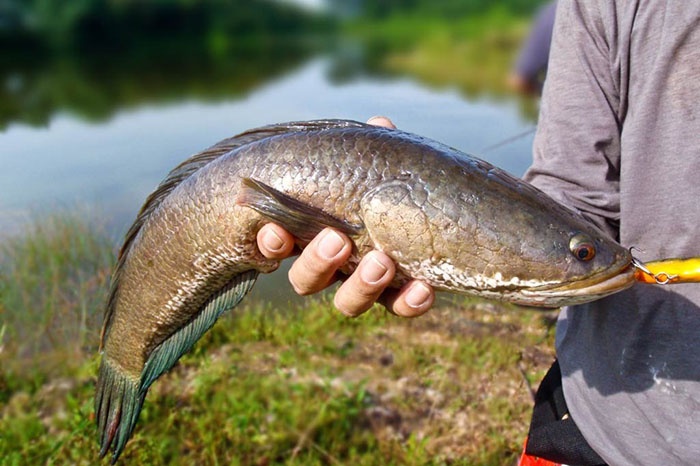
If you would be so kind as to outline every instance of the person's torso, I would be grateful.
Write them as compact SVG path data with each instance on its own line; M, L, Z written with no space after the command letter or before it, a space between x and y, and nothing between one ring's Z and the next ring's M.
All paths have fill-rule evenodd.
M565 395L575 420L591 445L611 464L694 464L700 456L700 304L700 284L664 286L635 285L632 289L597 302L569 309L562 313L557 331L557 349L564 377ZM620 159L620 242L642 260L700 256L700 55L700 2L666 2L633 0L609 3L610 15L603 26L612 32L610 41L611 73L619 77Z

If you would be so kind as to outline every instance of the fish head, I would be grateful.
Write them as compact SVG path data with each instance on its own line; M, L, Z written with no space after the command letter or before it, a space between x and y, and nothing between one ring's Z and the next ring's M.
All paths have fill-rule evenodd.
M555 307L592 301L626 288L634 282L630 253L579 214L563 206L536 188L479 160L464 169L465 163L460 163L453 173L446 169L432 179L422 179L420 183L391 182L373 190L363 200L363 220L375 247L391 255L405 276L424 280L439 290L477 295L528 306Z
M498 169L491 168L485 182L483 200L492 205L498 205L497 215L487 217L493 228L490 233L501 253L499 257L491 256L490 262L501 266L502 285L511 290L504 290L504 296L510 301L528 306L555 307L578 304L596 300L630 287L634 282L634 270L631 253L578 212L568 208L533 186Z
M459 267L466 276L481 274L481 285L477 293L523 305L542 307L555 307L578 304L595 300L627 288L634 283L631 253L579 213L565 206L537 188L479 159L459 159L461 187L471 198L465 203L462 196L451 203L457 205L452 216L464 227L460 233L463 245L470 240L478 246L470 252L478 258L469 258L464 252L455 256L467 258Z
M510 300L517 304L541 307L555 307L578 304L593 301L628 288L634 283L634 269L630 252L592 226L583 224L574 216L565 224L570 228L557 228L549 234L538 238L545 238L541 244L527 244L531 251L523 256L534 259L520 268L520 286L514 288L510 295Z
M499 234L482 231L462 240L467 244L475 239L478 246L474 251L474 243L466 247L473 250L450 254L457 260L451 260L452 280L458 287L466 287L466 292L528 306L551 308L579 304L596 300L627 288L634 283L632 260L630 252L575 213L564 209L552 208L551 210L527 213L522 210L510 217L511 224L498 227ZM469 253L476 253L479 257L470 257Z

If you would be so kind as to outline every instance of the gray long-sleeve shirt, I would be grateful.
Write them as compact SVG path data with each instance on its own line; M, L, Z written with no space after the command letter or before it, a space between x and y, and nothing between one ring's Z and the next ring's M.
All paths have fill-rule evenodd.
M534 149L534 163L524 178L567 205L579 210L624 245L639 248L635 253L641 260L700 256L700 1L619 0L561 0L558 5L549 66ZM572 416L591 446L611 465L687 465L700 463L700 284L657 286L640 284L627 291L593 303L566 309L561 313L557 328L557 351L563 375L564 394Z

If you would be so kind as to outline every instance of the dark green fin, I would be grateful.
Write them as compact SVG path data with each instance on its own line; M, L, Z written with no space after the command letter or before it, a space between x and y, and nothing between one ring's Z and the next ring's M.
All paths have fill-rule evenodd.
M141 376L141 390L145 391L158 377L171 368L180 357L191 349L194 344L210 329L222 314L236 306L255 284L258 274L257 270L250 270L238 275L209 301L197 315L190 322L166 339L151 352L144 366Z
M100 448L100 457L104 457L111 447L113 449L112 464L116 462L127 441L130 437L144 401L145 392L141 393L139 389L139 380L133 379L124 374L118 367L110 363L107 358L103 358L100 366L95 397L95 410L98 428Z
M195 343L211 328L222 313L236 306L255 284L258 273L255 269L238 274L234 279L212 298L205 305L195 318L165 340L151 352L145 364L139 380L134 380L126 376L106 358L102 360L96 389L95 408L100 438L100 456L103 456L112 448L112 463L116 462L133 431L150 385L165 372L171 368L182 355L190 350Z
M304 203L259 181L249 178L242 178L242 187L237 200L238 204L250 207L271 220L283 226L296 237L305 242L310 242L324 227L332 227L350 236L358 236L365 227L361 224L353 224L337 218L319 209Z
M235 137L252 137L254 141L259 140L265 137L295 132L318 131L330 129L347 128L377 127L351 120L333 119L323 119L321 120L299 121L282 123L269 125L245 131Z

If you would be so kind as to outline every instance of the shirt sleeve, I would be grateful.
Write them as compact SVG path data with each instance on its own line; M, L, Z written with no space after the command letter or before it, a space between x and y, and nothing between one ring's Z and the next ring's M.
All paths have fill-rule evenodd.
M616 80L614 53L615 42L614 7L605 4L607 0L562 0L558 3L550 57L549 68L542 99L538 127L533 146L533 164L523 177L562 203L580 212L613 238L619 238L619 210L620 138L621 118L619 112L619 84Z

